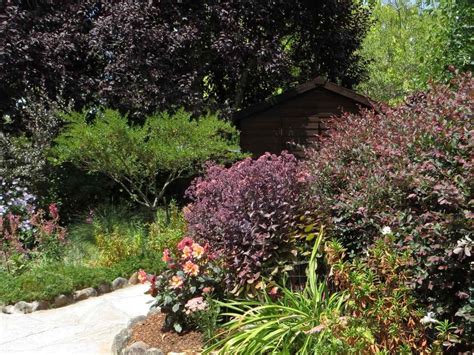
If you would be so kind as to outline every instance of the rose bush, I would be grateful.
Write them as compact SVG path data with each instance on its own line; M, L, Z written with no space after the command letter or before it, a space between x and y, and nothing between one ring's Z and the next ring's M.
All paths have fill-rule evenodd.
M206 295L220 296L222 292L223 270L221 261L211 252L208 244L203 246L186 236L178 245L178 252L175 256L169 249L165 249L162 260L167 263L167 269L157 277L153 275L147 275L141 270L140 281L150 281L151 285L150 293L157 298L154 306L159 307L166 314L165 327L179 332L196 326L190 313L206 310L207 304L202 297Z

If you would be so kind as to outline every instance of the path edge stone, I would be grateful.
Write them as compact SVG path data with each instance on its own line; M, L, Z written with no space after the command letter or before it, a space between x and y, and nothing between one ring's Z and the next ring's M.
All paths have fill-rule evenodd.
M164 352L160 349L152 347L145 343L141 341L132 343L133 344L128 345L128 343L132 334L132 330L135 325L145 320L152 315L160 312L160 308L152 308L146 316L138 316L133 318L128 322L127 327L121 330L114 338L111 350L113 355L141 355L139 354L148 355L164 355Z
M0 313L9 314L26 314L41 310L46 310L50 308L58 308L66 306L89 298L94 297L130 286L137 285L132 281L137 277L138 273L134 272L129 279L118 277L109 283L103 283L96 287L88 287L80 290L76 290L70 294L61 294L56 296L52 301L42 300L30 301L32 302L19 301L14 304L0 304Z

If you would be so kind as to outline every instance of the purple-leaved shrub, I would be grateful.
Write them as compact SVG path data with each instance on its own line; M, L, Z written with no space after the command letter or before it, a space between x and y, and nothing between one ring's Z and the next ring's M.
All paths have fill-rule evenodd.
M312 173L313 198L312 205L316 207L315 214L317 221L328 226L330 236L338 238L352 254L361 254L371 245L386 226L396 235L398 248L413 250L413 276L410 284L415 290L419 301L439 319L448 319L458 325L460 334L466 339L473 339L473 275L473 216L472 193L474 172L473 167L473 109L474 83L471 74L467 73L459 76L448 85L435 85L429 92L415 95L404 104L394 108L383 108L380 113L366 111L359 115L348 114L334 124L334 129L328 138L322 141L320 149L309 149L308 154L308 168Z
M304 213L302 206L305 196L308 175L293 155L283 152L280 156L266 154L255 160L249 158L241 161L228 168L217 165L209 165L205 177L195 179L187 192L192 201L184 210L190 236L196 239L207 242L225 258L229 272L226 277L227 288L234 293L246 292L250 293L262 286L260 282L262 275L269 279L273 275L281 276L283 271L289 270L292 257L296 251L294 243L296 239L291 236L297 228L299 219Z

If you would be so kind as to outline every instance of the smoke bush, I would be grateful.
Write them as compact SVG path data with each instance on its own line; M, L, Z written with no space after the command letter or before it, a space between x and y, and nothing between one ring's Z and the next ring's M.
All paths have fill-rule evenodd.
M294 248L294 239L290 235L297 228L298 218L304 213L301 206L307 181L307 176L293 155L284 153L280 156L272 155L267 153L256 160L245 159L228 168L217 165L209 165L205 176L194 181L186 193L193 201L185 209L184 213L190 235L195 238L208 242L226 258L228 269L233 271L227 275L227 287L237 293L243 290L250 292L253 287L258 287L261 276L270 277L288 268Z

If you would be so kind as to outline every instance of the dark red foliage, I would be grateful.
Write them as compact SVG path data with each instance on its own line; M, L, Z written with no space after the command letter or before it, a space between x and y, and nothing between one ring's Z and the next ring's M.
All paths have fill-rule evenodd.
M415 262L412 284L418 295L418 299L436 314L437 319L450 319L463 329L465 339L473 339L473 272L472 268L473 228L472 198L473 178L473 110L474 81L469 73L460 76L448 86L433 86L429 92L415 97L396 108L386 108L380 113L366 111L359 115L347 115L335 122L331 135L323 141L319 150L308 151L309 167L315 177L313 204L316 208L319 221L328 225L332 236L341 240L352 253L361 253L378 238L384 225L390 227L396 236L400 248L413 250Z
M280 156L265 154L255 161L249 158L235 164L229 168L216 165L209 166L205 176L194 181L187 192L193 202L185 208L184 214L191 236L207 242L224 257L231 272L227 274L227 285L229 289L248 290L255 286L262 276L270 277L272 271L281 273L286 263L290 261L290 253L293 246L293 241L290 235L295 228L298 218L302 213L301 206L305 196L304 192L307 184L307 176L293 155L284 153ZM279 265L280 269L274 270Z
M0 115L15 109L16 101L30 90L53 99L60 95L68 102L73 101L77 108L86 104L97 103L121 110L147 113L179 106L194 110L206 107L225 109L245 106L268 96L280 87L285 88L297 81L301 82L318 75L327 75L334 80L342 80L347 86L356 83L363 73L359 58L355 52L361 42L368 27L368 15L363 6L352 0L230 1L109 1L34 0L30 1L4 1L0 4Z

